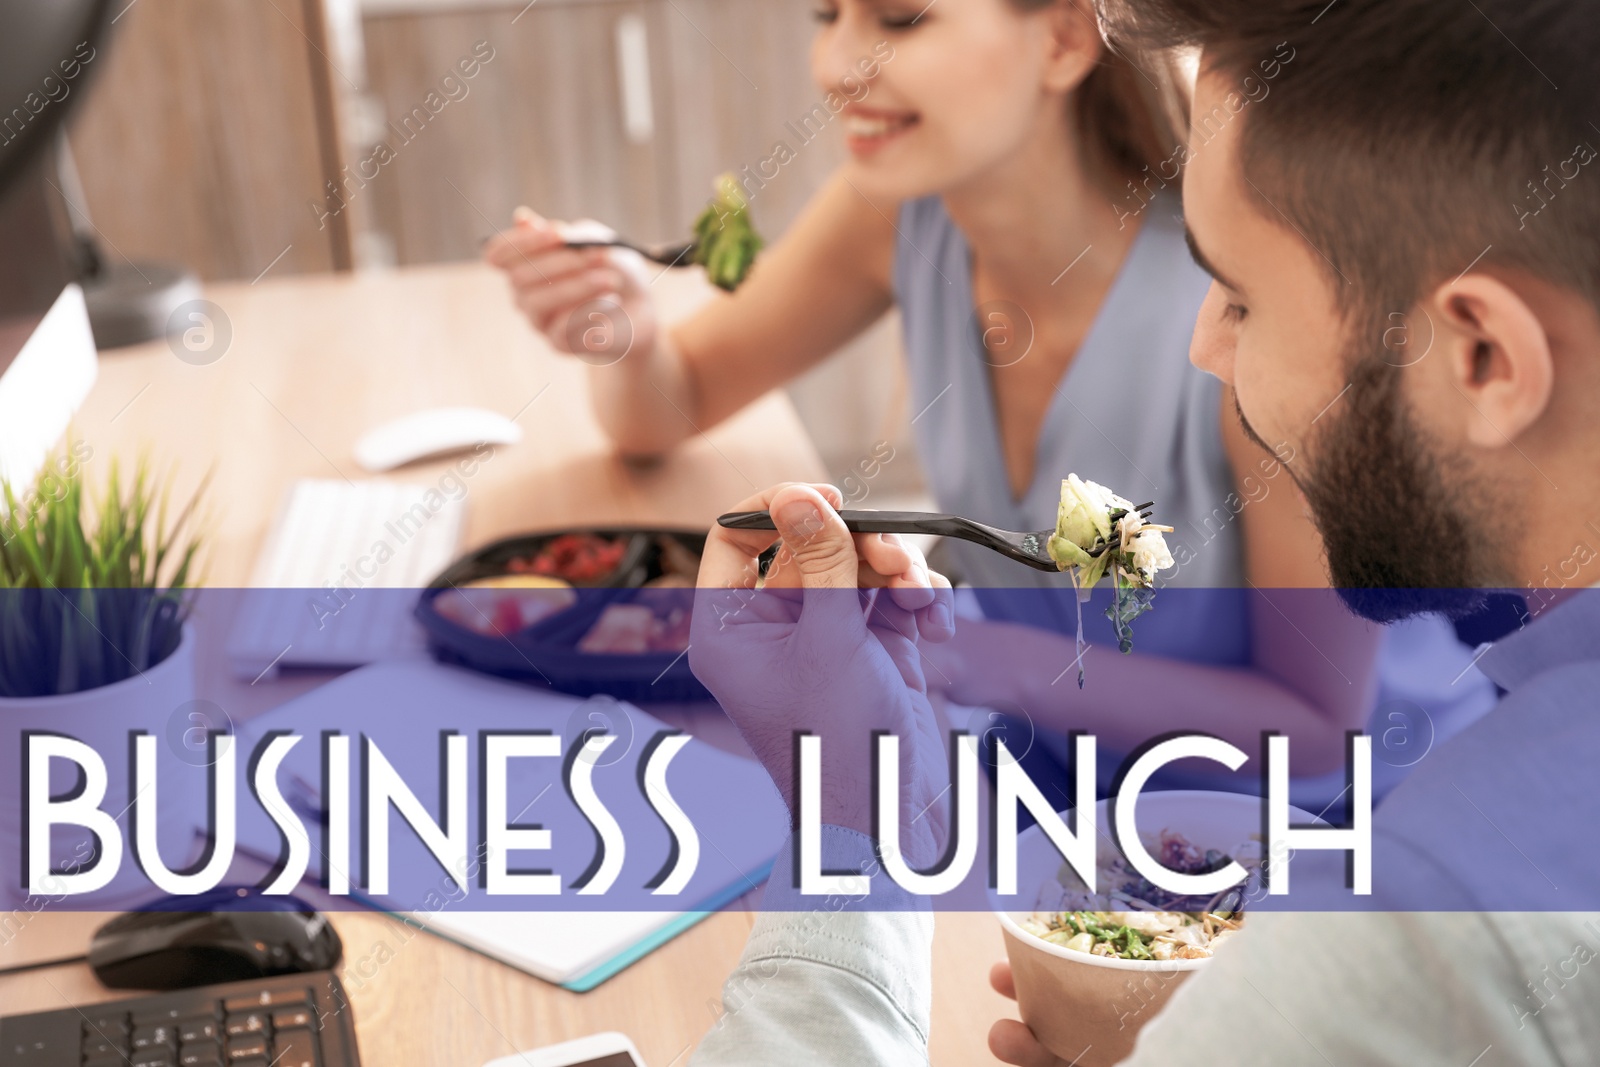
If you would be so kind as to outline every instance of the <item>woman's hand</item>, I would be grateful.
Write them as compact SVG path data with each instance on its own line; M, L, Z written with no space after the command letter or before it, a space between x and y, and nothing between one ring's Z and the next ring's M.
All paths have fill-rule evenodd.
M491 238L484 248L484 260L507 273L516 306L556 350L576 355L598 364L616 362L629 352L648 353L655 347L658 319L648 291L649 275L641 257L626 248L567 248L567 239L611 239L615 232L590 220L570 224L548 221L526 208L518 208L513 226Z
M941 854L947 816L935 802L948 793L948 761L922 673L918 642L947 640L954 628L950 586L942 576L929 571L919 552L892 535L851 535L836 512L843 498L833 486L790 483L743 501L738 510L770 510L778 533L712 528L701 563L689 655L693 670L729 714L794 811L796 733L808 733L821 738L822 822L871 833L872 736L881 730L899 737L901 754L900 821L904 851L912 862L930 862ZM757 589L758 557L778 537L783 545L761 589Z

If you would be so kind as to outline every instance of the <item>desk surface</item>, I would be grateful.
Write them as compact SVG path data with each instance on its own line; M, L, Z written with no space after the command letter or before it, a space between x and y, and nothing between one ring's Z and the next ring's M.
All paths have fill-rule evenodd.
M88 465L130 464L147 454L181 500L210 472L207 582L219 586L243 586L283 491L300 477L362 477L351 453L354 441L371 426L425 407L470 404L514 416L526 433L521 443L498 451L468 482L468 545L535 528L624 522L703 526L742 498L777 481L824 478L823 466L787 398L775 393L655 464L624 463L612 454L590 413L584 366L552 352L513 312L499 276L474 264L366 275L301 277L213 287L208 292L232 337L216 360L200 365L179 359L164 341L102 355L98 382L74 425L92 450ZM367 1064L477 1067L491 1058L601 1030L618 1029L632 1036L651 1067L679 1066L715 1017L722 982L737 960L751 921L747 911L714 915L589 994L572 994L380 915L346 912L334 916L346 948L345 975ZM993 1064L984 1040L989 1024L1011 1007L987 988L987 969L1004 951L992 916L940 915L935 950L934 1064ZM104 915L0 915L0 966L79 953ZM0 978L0 1012L43 1010L110 998L83 966ZM293 674L251 687L230 679L203 647L200 692L242 719L324 682L327 674ZM696 276L671 271L656 282L667 315L684 314L711 293ZM686 713L682 725L718 744L734 746L725 718ZM407 480L438 478L447 465L409 467Z

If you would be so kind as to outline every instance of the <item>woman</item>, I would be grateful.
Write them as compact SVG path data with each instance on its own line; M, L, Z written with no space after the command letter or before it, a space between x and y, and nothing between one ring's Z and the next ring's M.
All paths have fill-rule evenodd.
M954 544L959 575L976 586L988 623L964 625L929 677L962 701L1024 711L1029 740L1007 736L1013 752L1031 746L1034 725L1046 748L1061 751L1066 729L1087 730L1124 752L1169 729L1204 729L1257 753L1264 729L1291 736L1297 776L1342 767L1346 732L1368 724L1380 634L1319 595L1268 595L1251 591L1325 587L1320 547L1280 462L1244 438L1230 397L1186 359L1195 315L1231 313L1206 303L1209 281L1188 259L1175 185L1177 141L1159 119L1148 78L1105 49L1087 5L1066 0L821 0L811 65L819 88L853 101L839 115L851 156L737 291L667 331L659 328L642 265L617 252L567 249L553 226L527 212L485 250L488 261L507 270L519 308L558 347L571 352L595 300L616 301L632 325L632 348L620 362L591 371L598 417L623 453L658 454L807 370L898 303L904 326L918 448L939 508L1019 531L1053 526L1060 479L1074 471L1135 499L1155 499L1159 520L1175 526L1179 567L1154 612L1138 621L1133 655L1107 656L1105 638L1090 634L1089 688L1059 683L1075 675L1077 608L1064 576L1031 571L967 544Z

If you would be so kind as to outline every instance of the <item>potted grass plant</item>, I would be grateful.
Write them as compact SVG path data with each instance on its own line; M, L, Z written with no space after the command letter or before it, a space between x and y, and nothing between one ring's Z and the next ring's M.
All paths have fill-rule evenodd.
M194 701L194 639L188 622L201 542L194 530L203 488L176 511L142 460L128 479L110 462L103 485L92 489L84 477L88 448L79 445L51 463L37 483L27 488L0 481L0 775L0 782L22 782L23 735L31 730L65 734L89 744L103 757L108 773L103 808L122 813L126 840L132 840L127 749L130 730L170 736L172 717ZM0 899L26 894L26 874L21 869L21 795L8 789L0 799ZM59 869L85 865L87 830L61 826L52 837L52 861ZM181 803L204 805L204 776L191 775L164 783L159 808L164 815ZM59 760L51 769L51 795L60 796L75 788L77 769ZM163 855L172 866L189 843L162 827Z

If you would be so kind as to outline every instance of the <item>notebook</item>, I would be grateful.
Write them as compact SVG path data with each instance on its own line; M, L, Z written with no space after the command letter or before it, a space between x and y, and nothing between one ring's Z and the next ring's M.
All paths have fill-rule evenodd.
M635 831L657 822L637 789L638 750L665 725L634 706L602 698L588 700L501 680L420 659L380 663L350 672L310 693L254 718L240 732L244 752L270 731L291 731L303 737L280 768L279 783L312 832L312 878L321 870L320 837L309 816L320 808L321 731L335 727L347 735L368 734L433 814L437 815L438 748L417 741L416 722L464 733L475 748L478 730L548 730L563 739L563 751L585 730L602 725L619 739L594 765L593 785L628 834L623 877L635 884L670 861L672 841L664 826L654 835ZM671 762L667 776L672 795L705 839L695 874L679 897L680 910L584 911L585 902L571 892L532 907L490 911L436 906L414 911L389 910L411 923L569 990L588 991L719 908L760 886L787 834L788 814L761 765L693 740ZM546 767L519 766L510 777L510 822L536 822L556 835L591 842L596 833L569 802L561 785L559 760ZM239 806L239 842L242 852L277 855L282 838L257 803ZM395 869L422 854L415 834L394 814L389 823ZM735 818L739 832L716 834L717 822ZM553 865L566 887L579 872ZM351 900L366 902L354 877ZM476 753L470 775L476 789Z

